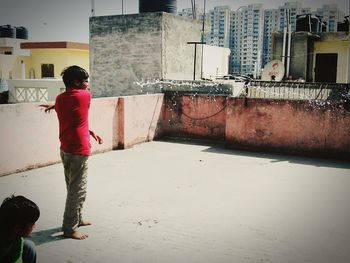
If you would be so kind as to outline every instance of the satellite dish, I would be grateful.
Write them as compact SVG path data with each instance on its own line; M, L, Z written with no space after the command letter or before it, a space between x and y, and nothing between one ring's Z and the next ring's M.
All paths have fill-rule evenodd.
M276 81L280 81L283 79L285 71L283 63L279 60L273 60L271 61L265 65L264 70L263 68L261 79L264 81L269 81L273 80Z

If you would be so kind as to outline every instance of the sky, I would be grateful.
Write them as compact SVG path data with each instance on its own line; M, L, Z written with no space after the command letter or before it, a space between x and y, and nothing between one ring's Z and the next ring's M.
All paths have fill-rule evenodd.
M65 41L89 43L89 18L91 15L91 0L0 0L0 25L4 25L9 24L17 27L22 26L28 29L29 41ZM95 16L112 15L118 15L122 14L122 8L124 14L133 14L138 13L139 0L94 0L95 4ZM276 8L288 1L278 0L206 0L206 10L211 10L214 6L229 5L234 10L241 6L245 6L254 3L263 3L264 8ZM349 0L300 0L302 7L310 7L313 9L319 8L324 4L336 4L343 10L346 15L349 14ZM191 0L177 0L177 7L178 11L182 9L191 7ZM203 9L203 0L196 0L196 5Z

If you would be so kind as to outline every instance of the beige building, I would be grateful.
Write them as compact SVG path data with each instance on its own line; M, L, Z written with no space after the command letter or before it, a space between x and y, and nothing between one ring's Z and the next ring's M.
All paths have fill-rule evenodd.
M0 38L0 77L2 86L4 90L9 90L9 102L30 102L54 100L55 96L64 90L64 85L61 79L60 74L65 67L72 65L77 65L82 67L89 71L89 44L70 42L29 42L23 39L9 38Z
M70 65L75 64L89 70L89 44L70 42L29 42L20 39L4 38L0 38L0 67L1 77L5 79L31 79L54 78L59 78L62 69Z
M313 72L313 78L315 81L330 80L335 80L336 83L347 83L349 78L349 72L350 66L348 63L349 51L349 42L348 38L345 34L338 32L328 32L320 35L320 39L314 42L314 50L313 59L314 63Z
M341 83L349 83L350 60L349 33L347 32L326 32L320 33L298 32L293 32L291 37L290 62L289 72L286 72L286 77L291 76L295 78L303 77L306 81L318 82ZM273 39L273 59L282 59L283 41L283 33L275 33Z

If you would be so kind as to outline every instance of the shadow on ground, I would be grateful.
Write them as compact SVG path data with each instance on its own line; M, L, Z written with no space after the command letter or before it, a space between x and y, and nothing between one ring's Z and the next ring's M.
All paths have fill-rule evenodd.
M62 228L60 227L56 227L58 228L54 228L45 230L38 231L31 234L30 239L34 242L36 246L39 246L46 243L57 241L64 239L67 239L63 236L62 232Z
M329 158L321 158L305 156L296 155L292 155L272 153L268 153L260 151L238 150L226 148L224 141L212 140L188 139L176 138L172 137L168 137L158 141L162 141L172 143L177 143L207 146L208 148L202 151L205 152L219 154L237 155L247 157L260 158L273 159L270 163L284 162L288 162L298 164L310 165L318 167L328 167L337 168L350 169L350 162Z

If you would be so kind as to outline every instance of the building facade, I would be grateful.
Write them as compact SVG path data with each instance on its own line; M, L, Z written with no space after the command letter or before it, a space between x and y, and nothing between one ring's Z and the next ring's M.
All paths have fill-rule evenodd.
M210 36L208 39L208 44L221 47L225 47L225 48L229 47L230 39L230 14L231 10L229 6L217 6L219 7L214 7L214 9L209 11L210 23L210 30L209 34Z
M263 48L263 65L267 64L268 62L272 60L272 35L273 33L278 31L279 27L278 20L279 22L279 17L278 15L279 13L277 9L266 9L264 12L264 27Z

